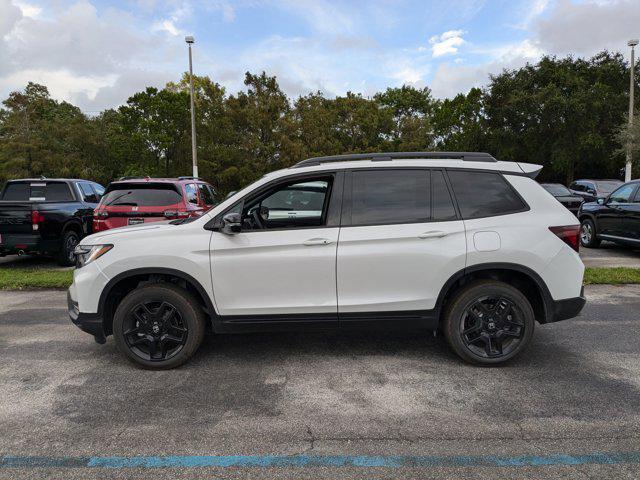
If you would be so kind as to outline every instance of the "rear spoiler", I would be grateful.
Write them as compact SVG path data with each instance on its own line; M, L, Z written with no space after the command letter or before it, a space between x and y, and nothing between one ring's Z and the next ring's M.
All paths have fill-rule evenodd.
M518 165L525 175L530 178L535 179L542 169L544 167L541 165L528 163L524 163L518 162Z

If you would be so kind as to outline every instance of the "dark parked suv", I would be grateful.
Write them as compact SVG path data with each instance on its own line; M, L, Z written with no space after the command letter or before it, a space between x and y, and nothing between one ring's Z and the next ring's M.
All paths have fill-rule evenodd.
M102 186L91 181L75 179L48 179L40 178L8 181L0 195L0 257L8 254L43 253L55 255L61 265L73 265L75 260L73 251L80 239L92 232L92 222L93 210L97 205L104 190Z
M640 180L635 180L624 184L617 189L606 198L593 202L583 204L578 213L581 224L581 244L586 247L598 247L602 239L622 244L636 246L640 246Z

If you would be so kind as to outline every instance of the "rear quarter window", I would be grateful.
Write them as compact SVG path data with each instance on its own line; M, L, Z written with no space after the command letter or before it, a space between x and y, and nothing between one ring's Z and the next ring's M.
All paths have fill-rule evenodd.
M502 175L495 172L463 171L449 170L448 173L463 219L473 219L514 213L526 210L528 207Z

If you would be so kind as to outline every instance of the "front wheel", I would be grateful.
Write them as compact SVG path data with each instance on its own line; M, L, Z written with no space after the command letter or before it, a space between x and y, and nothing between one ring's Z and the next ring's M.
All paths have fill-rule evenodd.
M488 280L479 280L468 285L457 293L446 309L443 321L444 332L450 346L463 360L477 365L488 366L501 364L513 358L527 347L533 335L535 319L533 310L527 298L517 289L503 282Z
M203 339L205 327L205 317L198 301L187 291L172 284L150 284L136 289L127 295L120 303L114 316L113 329L116 345L130 360L146 369L168 369L178 367L187 361L197 350Z

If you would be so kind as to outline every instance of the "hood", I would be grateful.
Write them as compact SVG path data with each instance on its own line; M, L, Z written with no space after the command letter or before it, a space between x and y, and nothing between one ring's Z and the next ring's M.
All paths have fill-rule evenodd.
M149 231L154 230L158 232L171 228L177 228L178 226L169 224L171 220L166 221L156 222L131 226L126 226L112 229L90 235L84 238L79 244L86 245L104 243L108 243L119 238L126 236L136 235L144 231L144 235L155 234Z

